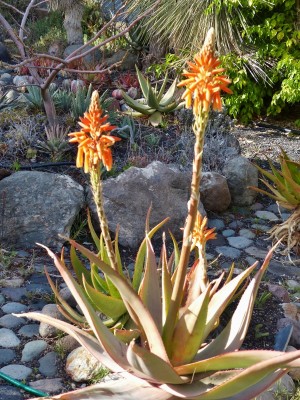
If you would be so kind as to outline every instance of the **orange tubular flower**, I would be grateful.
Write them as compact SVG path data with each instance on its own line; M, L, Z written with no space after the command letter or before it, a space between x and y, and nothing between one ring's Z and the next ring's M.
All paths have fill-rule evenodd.
M76 162L76 166L79 168L84 167L84 172L87 173L93 168L98 168L101 160L108 172L112 167L112 155L110 147L117 141L122 140L119 138L114 136L110 136L110 131L117 127L109 124L107 115L103 116L103 111L99 105L99 95L97 91L94 91L92 95L89 111L84 113L84 117L80 117L79 125L83 128L78 132L69 133L70 138L70 143L78 143L78 150Z
M186 100L186 107L189 108L193 103L193 111L195 115L199 113L199 109L205 112L209 111L210 105L212 104L214 110L221 110L222 106L220 92L223 91L231 94L232 92L227 86L232 82L228 78L219 74L226 70L223 68L218 68L220 61L214 56L214 32L212 28L208 34L200 53L196 54L194 58L195 63L188 62L189 70L184 70L183 75L188 78L178 84L178 87L186 86L186 90L182 96L182 98Z
M201 245L202 246L204 246L208 240L216 239L216 237L215 228L207 229L207 221L208 223L207 217L202 217L202 216L198 210L197 217L195 223L194 229L192 235L192 250L196 247L198 247L200 252Z

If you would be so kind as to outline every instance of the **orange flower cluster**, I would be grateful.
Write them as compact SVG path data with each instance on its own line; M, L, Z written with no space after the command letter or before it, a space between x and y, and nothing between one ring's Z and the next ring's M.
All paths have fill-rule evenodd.
M218 68L220 62L214 55L214 32L212 29L208 34L205 42L201 51L193 57L195 62L196 63L188 62L189 70L184 70L183 75L188 78L178 84L178 87L186 86L186 90L182 96L182 98L186 100L186 107L189 108L193 103L193 109L194 115L199 114L199 109L205 112L209 111L211 103L214 110L221 110L222 106L220 92L223 91L230 94L233 92L227 87L231 82L228 78L219 74L226 70L223 68Z
M87 173L93 168L98 168L101 161L107 170L111 170L113 161L110 147L117 141L122 140L119 138L114 136L110 136L110 131L117 127L109 124L107 115L103 115L103 111L99 104L99 95L97 91L94 91L92 95L89 111L84 113L84 116L80 118L79 124L81 128L80 132L75 132L68 134L71 138L69 143L78 143L78 150L76 162L76 166L79 168L84 167L84 172Z
M216 237L215 228L207 229L207 221L208 223L207 217L202 217L202 216L199 211L198 211L196 220L192 235L192 250L196 247L200 248L202 246L209 240L216 239Z

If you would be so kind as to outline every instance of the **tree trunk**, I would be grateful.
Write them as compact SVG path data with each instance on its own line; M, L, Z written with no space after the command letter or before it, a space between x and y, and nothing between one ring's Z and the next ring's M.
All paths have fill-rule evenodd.
M84 9L83 4L77 1L73 1L73 3L71 7L66 8L64 12L65 16L64 21L64 27L66 30L67 36L67 40L69 45L78 44L83 44L83 33L81 23L83 15Z

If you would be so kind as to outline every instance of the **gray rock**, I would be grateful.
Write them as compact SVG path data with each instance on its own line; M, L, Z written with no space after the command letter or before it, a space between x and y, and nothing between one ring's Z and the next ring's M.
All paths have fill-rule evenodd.
M59 245L64 241L57 235L69 236L71 227L74 220L84 203L84 192L82 187L68 176L44 172L30 171L23 171L15 173L0 181L0 192L6 192L6 198L5 206L1 203L0 208L3 218L3 226L1 239L3 244L8 244L17 248L30 248L35 247L37 242L52 246Z
M23 394L22 394L18 388L7 385L1 385L0 388L0 400L23 400L24 398Z
M31 361L39 356L47 347L47 343L43 340L36 340L26 343L25 345L22 352L22 356L21 361L23 362L27 362Z
M38 336L39 334L39 324L30 324L21 327L18 332L19 335L30 338L34 336Z
M80 346L79 342L76 339L69 335L67 335L57 340L56 343L57 346L62 348L64 353L69 353Z
M66 320L63 316L59 311L56 304L48 304L44 306L41 313L51 317L62 320ZM59 331L56 327L49 325L45 322L41 322L40 325L39 329L39 333L41 337L51 337L56 336Z
M221 254L226 257L233 259L238 259L241 255L241 251L235 248L234 248L227 246L219 246L221 247L216 247L216 251L220 254Z
M56 376L58 371L57 364L57 354L54 352L49 352L43 357L39 360L39 369L40 373L46 377L52 378Z
M29 383L29 386L37 390L39 390L45 392L49 394L54 394L59 393L63 391L63 383L61 378L54 378L50 379L42 379L32 382Z
M190 181L188 175L174 166L168 165L156 161L144 168L131 167L116 178L112 178L103 182L104 207L106 212L109 223L109 227L112 232L116 231L118 224L120 225L119 238L119 243L124 246L135 248L140 244L144 237L144 222L149 208L152 203L152 209L150 217L150 226L153 227L167 217L171 217L168 223L164 225L163 230L170 229L175 236L181 239L182 233L180 228L184 226L184 222L187 215L187 202L189 198L189 193ZM89 193L89 206L92 212L95 228L99 225L94 203ZM205 213L202 206L201 213Z
M4 304L5 302L5 298L0 292L0 305Z
M208 223L208 227L210 228L214 228L215 227L217 231L220 231L225 228L225 224L224 224L223 220L217 219L209 219Z
M27 379L30 375L32 373L32 369L27 367L23 365L15 364L10 364L0 369L1 372L8 375L14 379L20 380Z
M12 330L5 328L1 328L0 331L0 345L3 347L10 348L14 348L19 346L20 342L19 338L18 338Z
M272 258L268 267L268 272L278 276L285 277L283 276L290 277L300 277L300 270L298 266L288 265L286 265L279 261L275 260Z
M245 252L251 256L255 257L256 258L265 258L268 252L268 250L259 248L255 246L251 246L247 248L246 247Z
M222 235L225 237L229 237L234 235L235 233L235 231L231 229L227 229L223 231L222 230Z
M10 314L6 314L0 318L0 326L4 327L5 328L13 329L25 324L26 322L27 321L23 318L19 318Z
M256 237L255 233L252 231L248 229L242 229L239 231L239 235L249 239L252 239Z
M63 288L59 291L59 294L70 306L75 308L77 305L77 303L70 290L67 286Z
M12 84L13 82L13 78L11 74L7 73L3 73L0 78L3 81L8 85L8 84Z
M11 302L7 303L3 306L1 308L3 312L7 314L10 313L19 313L26 312L28 309L29 308L25 305L21 303L15 302Z
M272 393L276 396L276 399L287 399L292 397L296 390L295 385L292 378L287 374L286 374L273 385L269 390Z
M242 156L236 156L225 163L223 170L223 174L227 179L228 186L231 194L232 204L242 206L247 206L253 204L257 195L257 193L253 190L249 189L249 186L258 186L258 171L250 161L246 158Z
M284 327L291 324L293 325L293 329L291 337L289 344L298 348L300 347L300 321L296 321L289 318L282 318L277 321L277 326L278 330L279 330Z
M270 226L265 225L261 224L252 224L252 228L263 232L268 232L270 230Z
M245 237L241 236L236 236L234 237L228 237L227 239L230 245L230 246L234 247L238 249L243 249L249 246L253 243L253 241Z
M25 300L26 298L26 288L22 287L20 288L14 288L13 290L10 288L3 288L2 290L2 294L12 301L16 301L17 302L21 300Z
M272 221L279 221L279 219L273 212L262 210L263 211L258 210L260 211L256 211L255 214L258 218L265 220Z
M23 285L24 281L24 278L14 278L12 279L5 279L2 281L2 285L3 287L18 288Z
M216 172L203 172L201 180L200 188L200 192L201 200L205 209L209 211L222 212L226 210L229 207L231 200L230 192L228 187L226 178L220 174Z
M232 229L236 229L240 228L244 226L243 222L239 220L235 220L233 221L230 223L229 223L228 227Z
M107 66L111 66L116 63L121 62L121 63L118 67L119 70L123 71L134 70L135 66L138 62L138 59L137 55L127 51L120 49L122 50L119 50L114 54L110 57L105 60L105 62Z
M18 87L23 86L25 86L29 84L29 82L26 76L24 75L25 76L16 75L13 79L13 84Z
M12 362L16 357L16 353L14 350L10 349L0 349L0 367L4 366Z

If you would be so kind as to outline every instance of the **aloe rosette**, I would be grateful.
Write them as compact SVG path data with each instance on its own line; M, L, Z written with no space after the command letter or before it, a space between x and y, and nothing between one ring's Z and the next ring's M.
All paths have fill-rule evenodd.
M221 90L227 91L228 79L220 74L225 70L218 68L219 62L214 56L214 31L210 30L201 51L195 58L195 63L189 63L189 70L184 72L186 90L184 96L188 105L193 104L195 140L193 170L187 218L184 225L182 245L169 259L163 243L159 266L148 233L145 238L144 272L137 288L119 269L118 258L109 235L107 223L101 202L101 182L95 178L101 158L101 138L102 132L94 119L92 123L93 131L92 152L84 152L85 161L79 158L80 165L84 161L90 171L93 191L108 259L101 259L99 252L95 253L70 239L71 246L105 275L109 284L116 289L132 323L131 328L112 331L101 319L86 290L88 278L83 273L78 284L66 267L62 257L58 257L49 249L45 247L82 311L87 327L79 327L42 314L30 313L19 315L48 323L71 335L94 356L108 368L119 375L120 379L109 383L100 383L75 391L55 396L50 399L69 400L114 398L120 400L173 400L177 399L214 400L250 400L263 392L290 369L300 367L300 351L289 353L264 350L240 350L249 325L259 285L269 263L274 247L268 254L260 267L255 263L233 278L232 273L225 279L223 274L210 283L206 271L205 245L207 240L213 239L214 232L206 228L206 220L199 217L198 208L204 135L211 104L216 110L221 107L220 94ZM244 288L235 310L221 331L215 331L224 310L240 292ZM190 254L195 247L198 255L190 269ZM125 344L123 334L127 339L130 332L133 338ZM84 128L87 135L86 123Z
M274 227L270 230L271 238L282 241L286 246L286 252L290 252L293 248L299 255L300 251L300 163L295 161L291 160L285 151L281 148L281 153L279 157L280 169L276 169L270 158L268 161L272 172L270 172L256 165L257 168L266 179L261 179L261 181L269 191L255 187L250 187L254 190L268 196L277 202L278 205L292 211L291 216L284 222Z
M147 117L152 126L156 126L160 125L164 114L172 112L182 107L184 103L180 103L174 98L177 86L177 80L175 79L169 88L164 94L168 80L168 76L166 75L161 86L160 90L151 87L149 80L144 77L137 67L136 68L137 76L144 98L140 100L134 100L123 91L122 90L122 95L127 105L135 111L126 111L126 113L134 117Z

